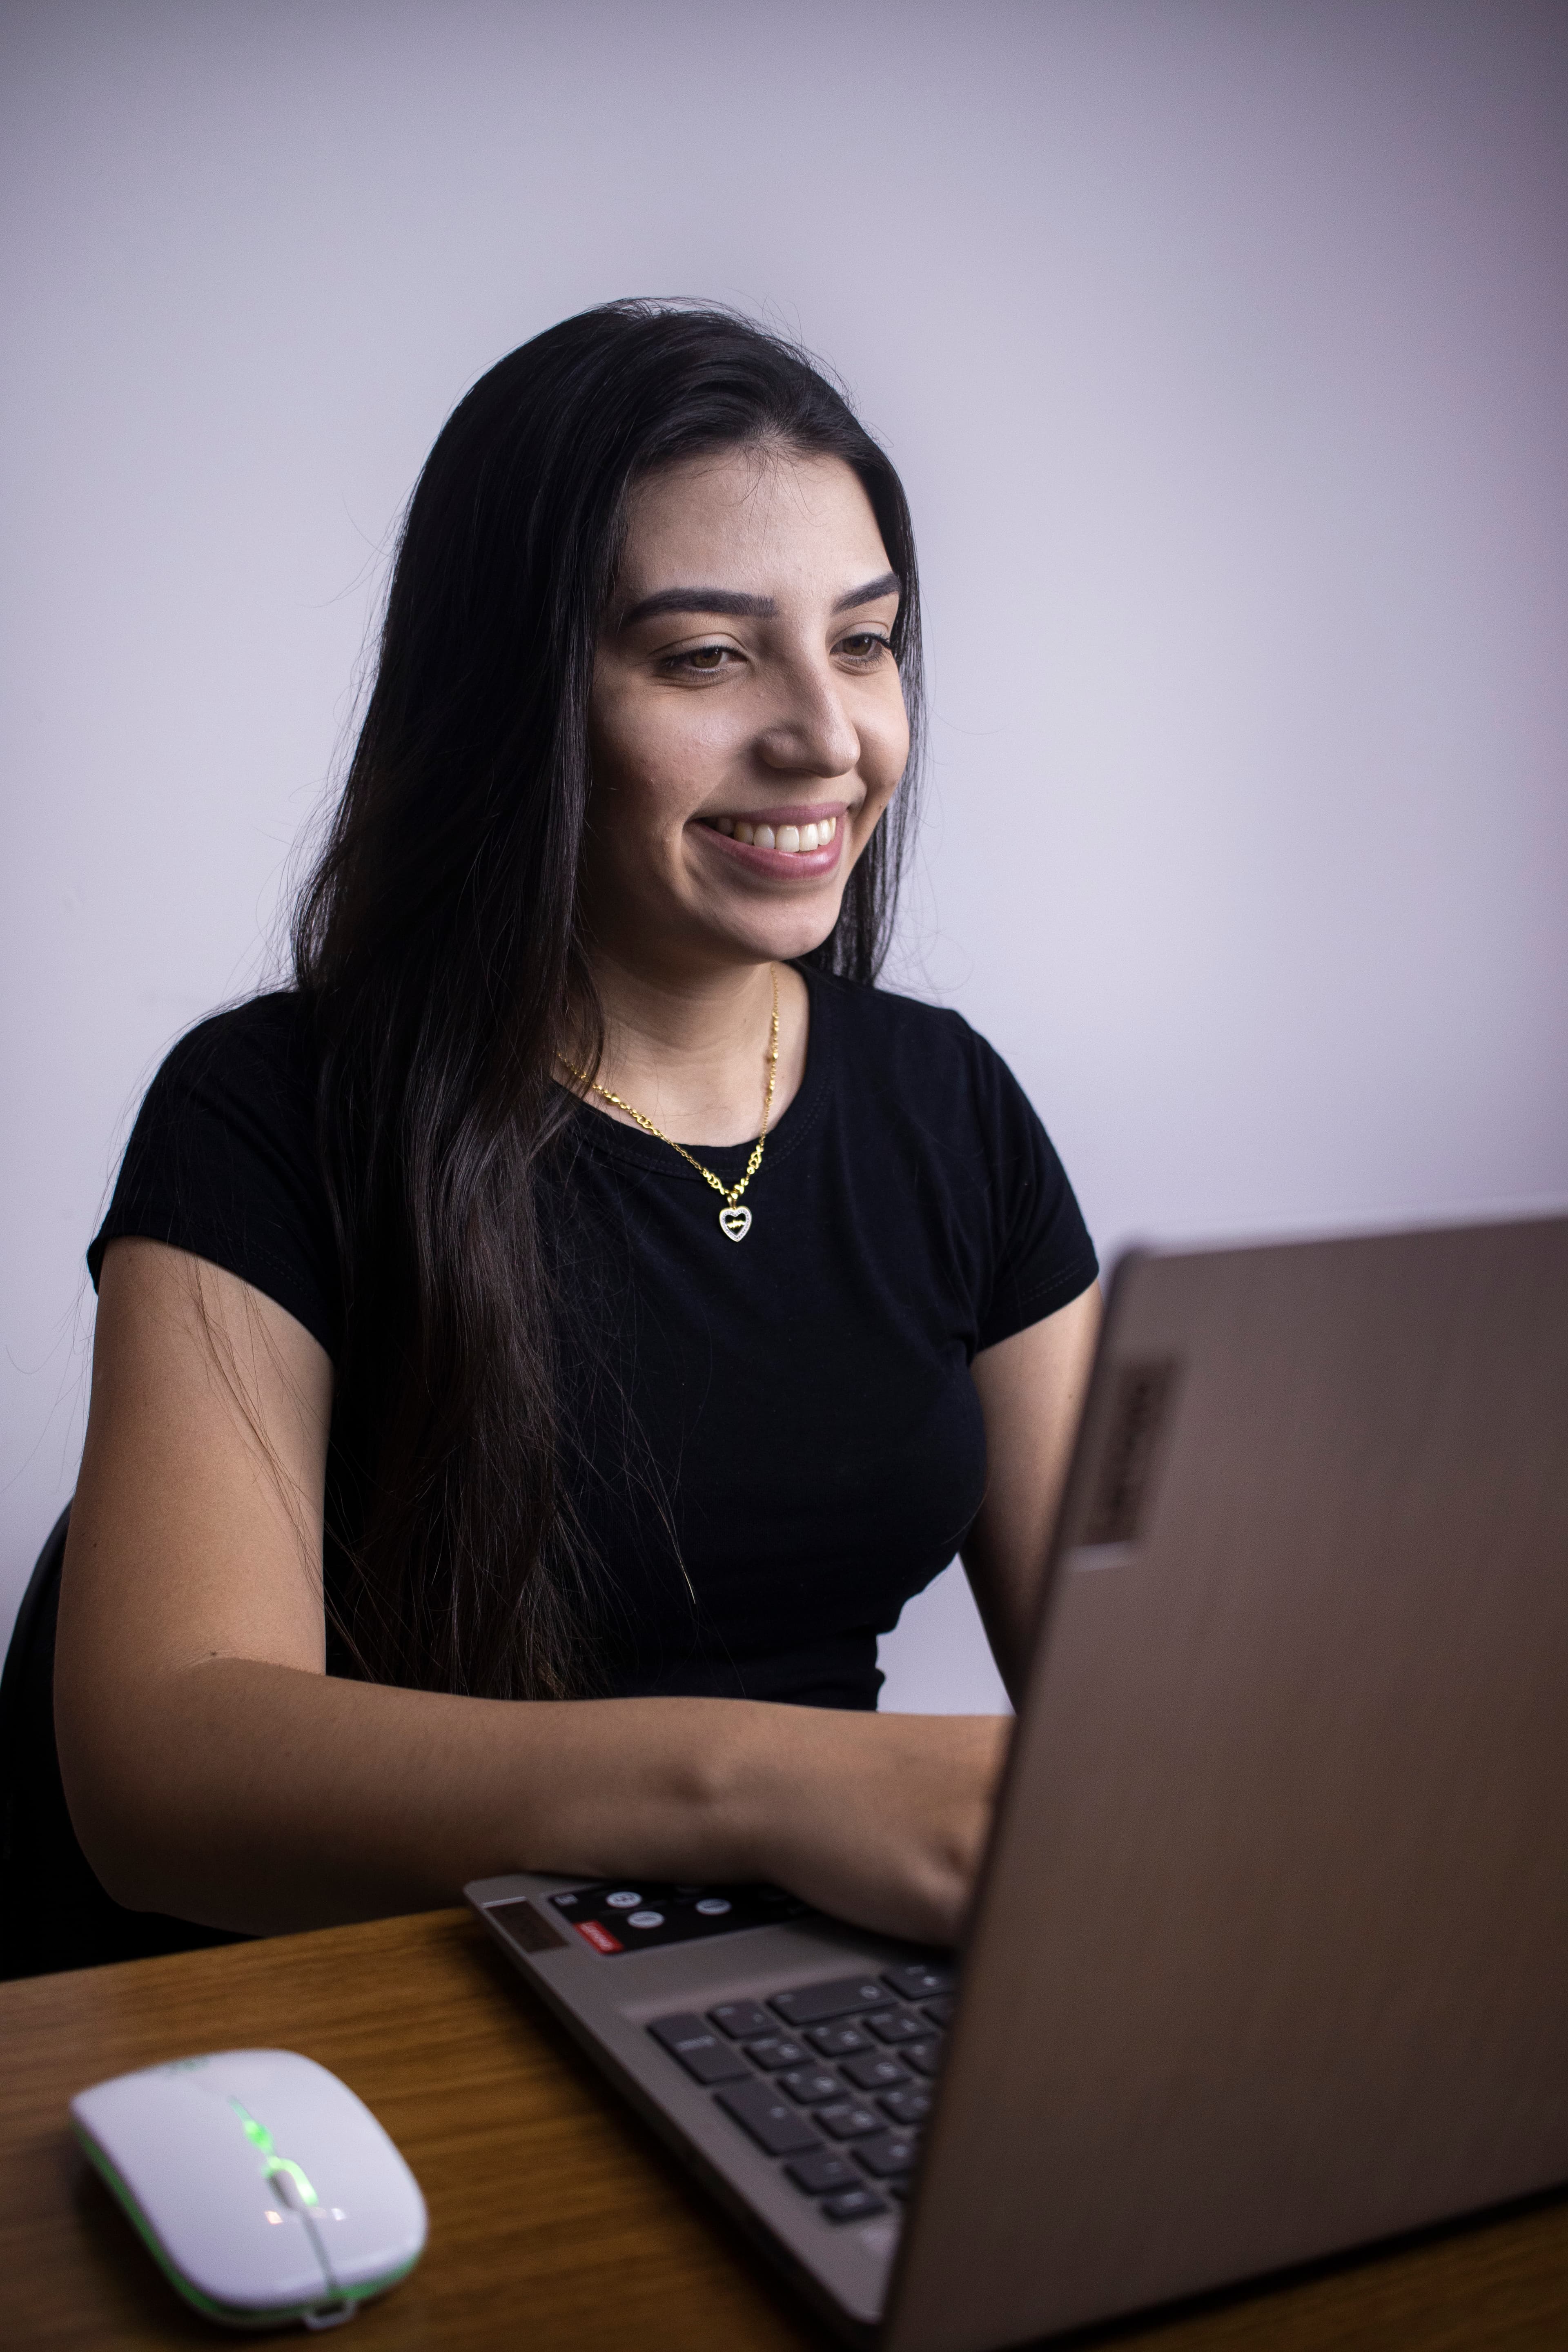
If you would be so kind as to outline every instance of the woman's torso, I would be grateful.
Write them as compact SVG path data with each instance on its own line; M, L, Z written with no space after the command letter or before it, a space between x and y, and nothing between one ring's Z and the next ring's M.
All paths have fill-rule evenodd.
M565 1301L562 1365L564 1475L588 1560L597 1686L606 1695L696 1694L874 1706L877 1636L954 1554L984 1492L984 1433L968 1365L974 1353L1068 1302L1094 1278L1095 1256L1059 1160L1006 1066L955 1014L810 972L811 1025L805 1075L746 1194L754 1222L738 1244L719 1230L719 1196L668 1146L582 1105L545 1171L542 1204ZM278 1300L335 1355L342 1342L342 1289L315 1149L314 1070L307 1007L280 992L216 1017L176 1045L151 1091L89 1265L119 1233L144 1233L214 1259ZM743 1171L749 1146L698 1153L728 1184ZM329 1494L349 1489L329 1464Z

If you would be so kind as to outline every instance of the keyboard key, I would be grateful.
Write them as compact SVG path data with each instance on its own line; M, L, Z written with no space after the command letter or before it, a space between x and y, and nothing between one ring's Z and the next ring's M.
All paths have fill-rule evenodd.
M854 2150L857 2161L876 2179L884 2179L899 2177L912 2170L919 2158L920 2144L918 2134L907 2132L887 2132L879 2137L862 2139Z
M773 1997L770 2005L787 2025L800 2027L887 2005L887 1995L882 1984L873 1978L861 1977L802 1987ZM933 1983L908 1995L913 2000L925 1990L933 1993L948 1990L947 1984Z
M758 2003L748 2001L730 2001L719 2005L707 2013L709 2022L732 2040L744 2040L769 2035L773 2030L773 2021Z
M839 2096L843 2086L834 2073L826 2067L806 2066L780 2074L774 2077L775 2085L801 2104L818 2105Z
M824 2151L802 2157L787 2164L784 2168L790 2180L805 2193L816 2196L845 2188L863 2186L847 2158Z
M840 2057L874 2049L875 2045L858 2027L852 2025L831 2025L812 2029L805 2036L816 2051L828 2057Z
M884 2043L896 2046L901 2042L928 2037L929 2027L924 2020L908 2010L890 2010L866 2017L864 2023L878 2039Z
M911 2042L903 2046L900 2053L905 2063L928 2078L935 2076L940 2070L943 2053L942 2042L933 2037L921 2042Z
M774 2036L747 2045L746 2054L756 2065L769 2072L797 2066L808 2062L811 2054L803 2042L783 2037Z
M894 2058L883 2053L846 2059L842 2069L844 2075L857 2089L873 2092L910 2082L908 2071Z
M706 2084L748 2077L751 2071L741 2053L722 2043L702 2019L692 2013L679 2013L650 2023L647 2031L699 2082Z
M883 2128L881 2117L868 2106L853 2102L840 2102L818 2110L816 2121L836 2139L844 2140L879 2132Z
M826 2199L821 2209L826 2217L837 2223L869 2219L889 2210L883 2200L863 2188L856 2188Z
M884 1970L884 1979L904 2000L916 2001L954 1992L956 1989L956 1969L952 1966L938 1964L914 1964Z
M793 2156L816 2149L821 2142L806 2118L777 2096L771 2084L750 2081L714 2094L718 2104L771 2156Z
M923 2004L923 2015L940 2028L944 2029L950 2024L955 2007L954 1997L948 1996Z
M928 2116L931 2104L931 2093L918 2086L912 2085L906 2089L896 2091L879 2097L877 2104L894 2124L907 2126L920 2124Z

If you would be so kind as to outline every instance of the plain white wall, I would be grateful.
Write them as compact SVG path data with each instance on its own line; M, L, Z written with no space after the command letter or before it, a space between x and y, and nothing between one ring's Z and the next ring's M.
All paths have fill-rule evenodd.
M445 413L491 360L556 318L618 292L700 292L766 312L836 362L906 476L921 539L932 657L933 787L904 954L911 985L957 1003L1011 1058L1056 1135L1101 1244L1473 1211L1568 1198L1567 458L1568 15L1509 0L1045 0L1045 5L532 5L532 0L37 0L0 9L1 292L11 352L4 394L4 1185L0 1472L0 1633L78 1461L91 1310L80 1264L142 1084L176 1031L265 973L289 851L331 775L391 526ZM966 1594L950 1572L886 1645L893 1705L985 1705L997 1695Z

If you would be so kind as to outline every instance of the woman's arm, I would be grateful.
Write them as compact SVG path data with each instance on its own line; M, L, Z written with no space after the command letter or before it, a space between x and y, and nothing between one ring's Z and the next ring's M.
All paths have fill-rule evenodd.
M369 1685L326 1676L321 1561L331 1365L315 1340L280 1307L232 1276L156 1243L121 1239L108 1249L102 1272L88 1437L68 1543L57 1651L56 1719L65 1790L82 1847L109 1892L124 1905L259 1932L313 1926L454 1901L465 1879L520 1868L696 1879L772 1877L841 1915L893 1933L948 1941L958 1932L984 1843L1005 1727L986 1718L897 1717L694 1698L509 1704Z
M1016 1704L1026 1672L1047 1550L1063 1489L1101 1318L1100 1291L1097 1282L1068 1306L975 1356L971 1368L984 1417L987 1455L986 1497L963 1549L963 1559L1000 1672Z

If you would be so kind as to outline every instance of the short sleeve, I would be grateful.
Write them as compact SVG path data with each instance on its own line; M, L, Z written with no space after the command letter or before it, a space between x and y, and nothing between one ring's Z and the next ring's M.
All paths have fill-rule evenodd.
M277 1302L303 1325L335 1359L341 1347L342 1306L330 1211L315 1150L314 1062L306 1008L297 993L280 992L256 999L205 1022L175 1045L152 1083L133 1129L106 1217L86 1255L95 1287L108 1244L125 1235L151 1238L188 1252L234 1274Z
M975 1346L984 1350L1058 1310L1086 1291L1100 1273L1097 1255L1070 1181L1045 1128L1015 1076L994 1050L976 1036L975 1091L993 1183L995 1246L989 1296L981 1305Z

